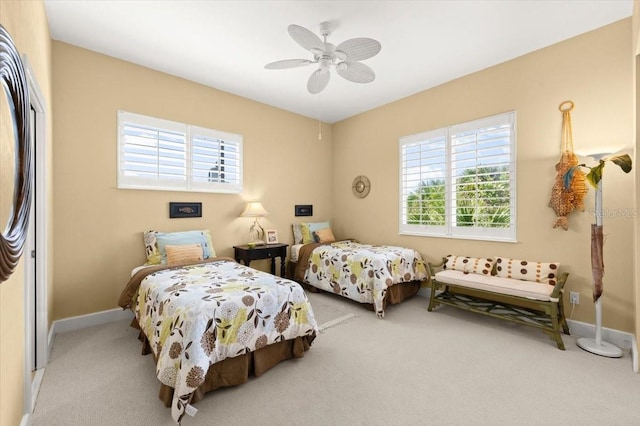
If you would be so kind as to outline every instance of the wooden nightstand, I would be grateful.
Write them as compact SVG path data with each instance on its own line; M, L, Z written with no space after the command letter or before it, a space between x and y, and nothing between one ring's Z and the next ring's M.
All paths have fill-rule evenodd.
M234 246L234 256L236 261L240 263L243 261L245 265L249 266L252 260L271 259L271 274L275 275L275 258L280 256L280 273L281 277L285 277L285 262L288 244L271 244L261 245L250 248L248 245Z

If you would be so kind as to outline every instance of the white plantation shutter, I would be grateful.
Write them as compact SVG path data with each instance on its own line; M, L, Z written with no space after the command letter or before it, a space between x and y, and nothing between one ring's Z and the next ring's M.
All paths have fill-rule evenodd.
M504 241L516 241L516 213L515 112L510 112L441 129L401 138L399 142L400 152L400 233L409 234Z
M402 219L401 232L414 232L423 233L430 232L445 233L446 213L445 209L447 168L447 154L446 133L444 129L437 130L407 137L400 139L400 152L401 212L400 216ZM426 183L432 190L417 197L411 195L420 193L419 189Z
M118 111L118 165L118 188L238 193L242 191L242 136L122 111Z
M119 187L136 188L144 188L150 186L160 189L169 189L173 190L185 187L187 174L186 169L186 126L180 124L135 114L120 112L118 116L119 120L119 151L120 155L119 180Z
M241 136L192 126L191 133L191 145L192 149L191 160L191 174L192 186L194 190L203 190L216 188L218 192L240 192L242 180L241 169Z

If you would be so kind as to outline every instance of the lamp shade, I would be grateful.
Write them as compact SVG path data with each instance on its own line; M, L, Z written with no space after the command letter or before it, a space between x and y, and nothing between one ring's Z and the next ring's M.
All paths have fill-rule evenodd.
M585 159L592 161L599 161L607 157L618 156L624 153L629 150L626 146L618 145L616 146L606 146L599 147L583 150L576 150L575 152L580 160Z
M595 161L599 161L608 156L610 156L613 154L610 152L601 152L597 153L593 153L587 154L584 156Z
M260 202L254 201L248 203L245 209L241 215L241 217L263 217L269 214L264 208Z

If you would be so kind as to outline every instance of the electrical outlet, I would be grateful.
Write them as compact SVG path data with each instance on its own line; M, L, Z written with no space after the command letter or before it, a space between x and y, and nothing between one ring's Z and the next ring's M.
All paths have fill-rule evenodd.
M573 304L579 304L579 298L580 294L577 292L570 292L570 303Z

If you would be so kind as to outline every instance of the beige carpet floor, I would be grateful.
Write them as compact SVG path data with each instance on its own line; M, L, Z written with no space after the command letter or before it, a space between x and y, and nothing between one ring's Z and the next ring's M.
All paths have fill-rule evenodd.
M585 352L576 346L574 336L564 336L567 351L560 351L548 337L537 330L445 307L427 313L426 298L416 297L399 305L389 307L383 321L361 306L328 294L309 294L319 324L327 324L303 359L285 361L263 375L240 386L213 391L195 405L199 410L195 417L185 416L182 425L592 425L640 425L640 376L633 373L629 354L619 359L604 358ZM104 325L60 334L56 338L49 364L45 372L33 417L33 425L174 425L170 414L157 397L158 385L151 356L141 356L135 331L124 320Z

